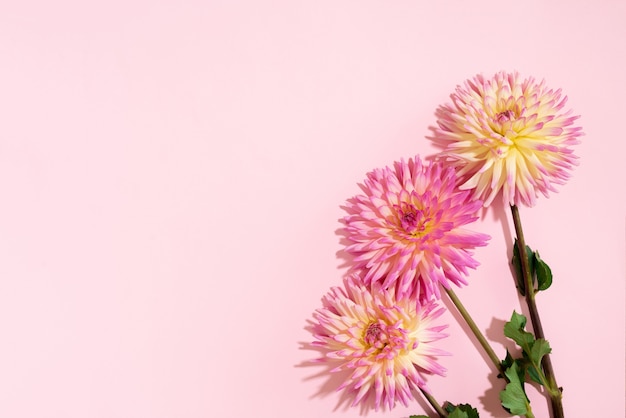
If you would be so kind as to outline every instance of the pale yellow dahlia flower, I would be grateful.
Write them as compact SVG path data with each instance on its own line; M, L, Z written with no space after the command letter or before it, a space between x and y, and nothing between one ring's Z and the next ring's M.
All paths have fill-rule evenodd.
M542 80L539 84L532 78L522 79L518 73L500 72L490 79L479 75L459 86L451 96L452 102L437 109L438 123L434 139L445 147L440 157L455 168L460 179L460 190L473 190L473 197L482 200L487 207L502 190L502 200L507 204L533 206L539 193L547 197L549 191L556 191L553 185L565 183L572 168L578 162L571 146L579 143L578 137L582 135L581 128L573 125L578 116L571 116L571 110L563 111L567 98L561 95L561 90L550 90Z

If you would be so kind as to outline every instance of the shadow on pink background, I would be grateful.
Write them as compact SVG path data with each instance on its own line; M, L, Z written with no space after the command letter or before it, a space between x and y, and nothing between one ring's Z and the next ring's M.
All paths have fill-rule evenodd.
M563 89L586 134L577 150L581 162L569 183L531 210L522 209L527 239L551 265L556 281L538 300L568 418L624 417L624 305L626 200L624 190L623 96L626 91L624 52L626 5L623 1L476 2L362 1L142 1L82 2L6 1L0 9L0 418L213 417L358 417L362 411L343 407L321 367L300 367L317 354L301 347L313 338L304 328L328 288L341 283L340 206L356 193L366 172L418 154L425 156L436 152L427 138L435 110L459 84L476 74L514 69ZM492 235L490 245L475 252L482 265L469 276L470 285L457 292L500 353L509 345L498 333L503 323L519 305L507 263L511 225L505 211L490 210L472 228ZM454 355L442 359L449 377L428 380L437 399L473 403L484 417L502 417L492 371L454 315L446 313L450 336L440 344ZM402 417L421 413L428 406L421 400L410 407L365 415ZM547 417L543 397L529 389L537 417Z

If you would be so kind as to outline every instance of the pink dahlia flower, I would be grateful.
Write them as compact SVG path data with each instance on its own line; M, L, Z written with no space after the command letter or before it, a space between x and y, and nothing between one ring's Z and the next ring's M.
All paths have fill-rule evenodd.
M440 297L439 284L449 287L448 280L456 285L467 284L463 276L468 274L468 268L476 268L479 263L472 258L472 251L475 247L485 245L490 236L465 230L463 226L476 220L476 214L482 203L478 201L469 201L470 192L458 190L455 186L457 180L453 168L445 168L439 163L423 164L419 158L396 162L393 168L388 167L370 172L361 187L364 193L349 200L345 209L348 213L344 220L347 237L352 243L345 250L354 255L353 266L355 270L365 269L364 283L380 282L384 289L395 285L397 297L417 298L422 301Z
M433 301L421 305L407 299L396 300L393 292L380 289L370 291L356 275L345 280L345 288L334 287L323 299L323 308L315 311L315 345L320 347L326 355L321 360L335 366L331 372L347 372L348 376L337 390L346 390L354 398L352 407L373 396L376 411L382 406L391 409L398 401L406 406L414 397L414 390L425 389L424 374L444 375L445 369L437 363L437 356L448 354L433 346L434 342L446 336L442 331L447 325L436 326L431 323L445 311Z
M561 95L561 90L548 89L542 80L539 84L532 78L521 79L517 73L498 72L491 80L479 75L459 86L451 97L453 103L438 108L438 128L435 132L435 140L442 143L445 148L442 154L446 161L457 168L461 182L460 188L473 190L473 196L488 206L501 190L504 204L533 206L540 193L547 197L549 191L556 191L553 184L562 184L569 178L569 172L578 161L570 146L579 143L578 137L582 135L581 128L573 125L578 116L571 116L571 110L563 111L568 97Z

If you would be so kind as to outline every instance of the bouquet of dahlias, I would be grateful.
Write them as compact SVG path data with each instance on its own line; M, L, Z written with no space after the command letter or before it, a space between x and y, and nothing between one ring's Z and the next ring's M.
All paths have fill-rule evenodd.
M439 417L471 418L480 416L478 411L469 404L439 403L426 385L425 374L444 375L445 370L438 362L438 357L447 354L440 345L446 326L436 322L445 309L440 303L443 292L448 296L504 381L500 397L502 407L512 415L534 417L523 383L534 382L544 387L554 418L563 417L562 390L557 384L550 358L551 348L544 336L535 300L537 292L545 290L553 283L550 267L525 242L518 209L520 204L531 208L539 195L546 196L566 181L577 160L572 150L582 133L570 111L564 111L566 97L531 78L522 79L517 73L499 72L489 79L479 75L459 86L451 96L452 102L437 109L438 125L432 138L443 150L425 163L419 156L396 162L391 166L372 170L360 186L362 193L346 201L343 231L349 243L345 249L352 257L350 267L342 285L332 289L322 299L323 306L314 313L314 346L324 354L318 360L331 365L331 372L343 372L345 377L337 388L356 405L367 403L377 409L392 409L398 401L406 406L418 396L424 396ZM514 359L508 352L502 359L496 354L455 293L452 287L467 285L468 270L479 267L473 256L474 248L486 245L490 236L465 228L478 219L479 209L489 207L498 196L511 208L516 237L511 257L518 290L527 301L533 332L526 331L526 317L514 312L502 331L520 347L521 356Z

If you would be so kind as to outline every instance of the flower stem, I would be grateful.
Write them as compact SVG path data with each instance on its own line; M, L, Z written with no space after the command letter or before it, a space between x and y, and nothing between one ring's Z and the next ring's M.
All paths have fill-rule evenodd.
M521 262L521 268L524 279L525 287L525 297L528 308L533 329L535 334L535 338L545 339L542 325L535 300L536 293L528 259L526 252L526 246L520 218L519 211L516 205L511 205L512 214L518 245L519 255ZM549 394L554 418L564 418L564 414L562 402L562 393L556 382L554 370L548 353L542 359L542 364L548 385L546 388Z
M510 381L506 376L502 367L502 363L478 327L453 290L448 288L444 288L457 309L468 325L488 356L494 364L500 375L502 377L508 382ZM533 418L535 417L532 411L530 404L528 404L528 410L526 414L526 418ZM558 418L564 418L562 415Z
M487 355L493 363L500 374L504 375L502 369L500 360L478 327L455 293L451 288L447 288L443 287L459 312L470 328L472 332L477 339Z
M435 410L438 413L439 417L444 418L448 417L448 414L436 400L432 395L422 388L420 388L420 390L426 399Z

